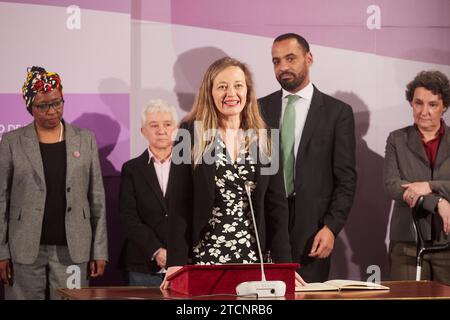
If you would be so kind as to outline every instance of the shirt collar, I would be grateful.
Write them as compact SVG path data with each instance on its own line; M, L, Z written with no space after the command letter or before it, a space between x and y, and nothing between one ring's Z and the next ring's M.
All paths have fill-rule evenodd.
M282 95L283 99L287 98L287 96L292 95L297 95L306 100L311 101L312 99L314 88L311 82L309 82L304 88L295 93L293 93L289 92L284 89L282 89Z
M149 157L148 163L150 164L152 159L158 163L162 164L168 162L166 161L171 161L172 156L172 152L169 156L164 162L160 162L154 155L150 149L150 147L147 148L147 149Z

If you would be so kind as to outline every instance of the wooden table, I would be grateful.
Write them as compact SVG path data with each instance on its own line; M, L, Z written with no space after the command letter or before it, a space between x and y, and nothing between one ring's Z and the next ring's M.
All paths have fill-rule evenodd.
M384 285L390 287L390 290L364 290L316 292L299 292L295 294L291 294L275 300L419 300L441 300L445 299L450 300L450 287L433 281L390 281L381 283ZM254 300L254 298L243 298L232 295L198 296L192 297L172 292L168 290L161 291L159 288L151 287L89 287L91 288L71 289L58 289L59 294L65 299L74 300L177 300L182 299L205 300Z

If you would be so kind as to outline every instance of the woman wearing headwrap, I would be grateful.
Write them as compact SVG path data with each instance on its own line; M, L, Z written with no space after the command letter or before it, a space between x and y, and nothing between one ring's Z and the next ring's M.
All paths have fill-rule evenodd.
M56 288L71 286L87 286L88 261L91 277L102 275L108 258L104 191L96 141L91 132L70 125L63 120L64 101L60 76L37 66L28 69L27 78L22 88L23 96L27 110L34 117L34 121L28 125L3 135L0 145L0 279L5 285L5 298L10 299L45 299L47 286L51 300L57 298Z

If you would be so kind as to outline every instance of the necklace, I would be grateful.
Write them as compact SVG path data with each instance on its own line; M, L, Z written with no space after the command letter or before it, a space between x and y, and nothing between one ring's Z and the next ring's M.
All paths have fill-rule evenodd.
M62 140L63 134L63 127L64 129L62 122L60 122L60 129L59 142L63 141Z

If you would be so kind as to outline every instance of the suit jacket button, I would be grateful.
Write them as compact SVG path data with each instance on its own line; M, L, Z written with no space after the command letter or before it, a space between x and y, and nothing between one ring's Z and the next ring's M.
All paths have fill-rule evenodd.
M65 190L68 192L72 191L71 190L71 188L69 187Z
M165 217L168 217L168 214L165 214Z
M72 208L70 207L68 207L67 210L67 212L71 212Z

